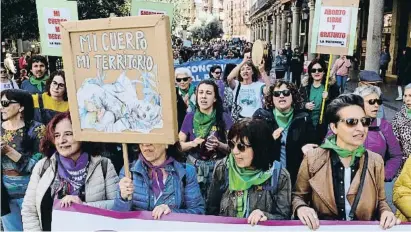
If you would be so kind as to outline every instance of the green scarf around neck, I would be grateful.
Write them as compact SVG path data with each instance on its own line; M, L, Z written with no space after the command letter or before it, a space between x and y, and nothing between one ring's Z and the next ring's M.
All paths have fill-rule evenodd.
M233 154L230 154L228 158L227 165L229 177L229 191L243 191L242 196L237 196L237 217L244 217L247 208L248 196L248 190L253 186L257 186L262 184L272 177L272 170L264 171L260 170L256 170L238 167L235 161Z
M41 92L43 92L43 86L47 85L46 84L46 82L49 78L48 74L43 76L45 77L38 79L33 75L31 75L29 79L30 83L34 86Z
M186 94L187 95L188 93L189 97L190 98L195 92L195 88L191 83L189 87L189 88L185 90L184 90L179 87L178 88L180 92L182 97L184 98Z
M274 116L277 123L279 127L283 128L287 128L291 122L293 115L294 110L292 107L291 109L288 113L284 113L280 112L276 107L273 111Z
M346 158L350 156L352 157L351 161L350 166L352 166L355 160L355 158L361 158L365 152L366 150L364 146L362 145L353 151L351 151L344 149L340 148L336 143L336 137L337 136L333 135L331 136L325 140L324 144L323 144L320 146L321 148L334 150L338 155L338 156L342 158Z
M407 117L411 119L411 109L407 109L406 113L407 111Z
M205 114L203 113L198 109L197 109L194 114L193 123L194 135L195 133L196 138L206 138L209 134L213 126L215 125L216 121L216 110L214 109L210 115Z

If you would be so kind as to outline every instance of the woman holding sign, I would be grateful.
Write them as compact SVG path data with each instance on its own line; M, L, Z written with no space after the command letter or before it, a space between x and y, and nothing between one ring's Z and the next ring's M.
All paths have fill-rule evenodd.
M113 199L115 198L118 179L115 169L110 160L102 157L95 151L95 147L90 143L76 141L73 136L72 122L69 112L56 115L47 126L46 136L42 139L40 148L46 157L39 161L34 168L30 180L24 199L21 212L23 221L23 227L25 231L51 231L51 226L53 201L59 198L61 207L69 207L72 203L83 204L106 209L111 209L113 205Z
M179 138L183 151L188 153L188 161L196 167L197 171L197 179L201 189L204 199L206 199L209 186L211 182L214 166L216 161L224 157L230 152L226 140L226 132L232 127L232 120L230 115L224 112L221 98L218 93L218 87L212 79L201 81L197 88L196 99L196 112L187 114L183 123Z
M199 186L197 182L195 168L191 165L184 162L183 154L180 152L179 143L173 145L153 144L139 144L141 152L138 159L129 165L132 179L126 177L124 167L120 173L119 193L116 197L113 210L122 211L134 211L139 210L152 211L152 217L155 219L160 219L162 215L166 215L172 212L176 213L195 214L204 214L204 200L201 194Z
M291 184L290 177L286 169L279 162L275 161L273 155L275 152L274 143L269 125L262 120L252 119L243 119L235 124L230 130L228 137L231 154L227 157L217 163L215 168L207 202L207 214L243 218L247 218L249 224L256 225L259 221L274 220L289 220L291 215Z

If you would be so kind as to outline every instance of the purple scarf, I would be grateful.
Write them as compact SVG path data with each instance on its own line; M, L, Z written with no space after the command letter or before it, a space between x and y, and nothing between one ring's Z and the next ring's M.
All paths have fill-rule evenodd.
M84 151L80 156L76 162L69 158L64 157L58 154L56 155L58 166L58 172L60 179L64 182L68 183L67 190L68 194L73 195L78 195L80 188L84 185L87 175L87 168L89 161L89 155Z
M174 158L170 157L168 157L166 161L162 164L158 166L154 166L149 162L146 160L142 154L140 154L139 157L142 162L151 170L149 177L152 181L152 189L156 197L157 198L161 193L164 190L165 186L163 182L163 173L161 169L165 167L174 161Z

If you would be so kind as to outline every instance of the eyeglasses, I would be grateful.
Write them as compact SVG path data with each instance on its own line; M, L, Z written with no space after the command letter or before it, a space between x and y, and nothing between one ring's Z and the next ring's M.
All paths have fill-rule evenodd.
M252 146L245 144L241 143L237 143L237 144L232 141L228 141L228 145L230 149L230 150L234 150L235 147L237 147L237 148L240 152L244 152L246 148L247 148Z
M19 102L11 100L10 101L8 100L1 100L1 103L2 107L7 107L11 104L16 104Z
M364 117L360 119L353 118L341 119L340 118L339 122L343 122L349 126L352 127L356 126L360 121L364 127L368 127L370 126L372 121L371 118L367 117Z
M313 68L311 69L311 73L318 73L316 72L320 73L324 72L324 69L322 68L317 68L319 69Z
M368 103L371 105L376 105L374 104L382 105L383 101L380 99L371 99L367 101L369 102Z
M274 98L275 97L280 97L281 95L282 93L284 97L287 97L291 95L291 91L289 90L283 90L281 91L273 91Z
M189 77L186 77L182 78L176 78L176 82L180 83L181 81L186 82L191 78Z
M57 83L56 81L52 81L52 85L59 87L58 88L58 89L60 88L64 89L62 88L65 88L65 84L61 83Z
M221 74L221 72L213 72L216 74Z

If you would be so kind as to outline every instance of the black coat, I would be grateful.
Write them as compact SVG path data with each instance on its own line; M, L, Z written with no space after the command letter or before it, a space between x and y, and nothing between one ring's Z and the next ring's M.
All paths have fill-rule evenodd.
M334 83L334 84L329 85L328 92L328 97L325 102L324 112L326 109L330 102L331 102L340 95L340 93L338 85ZM306 85L308 86L302 86L299 91L301 96L303 100L301 107L303 110L310 114L312 112L306 109L305 108L305 104L309 102L310 102L309 97L310 97L311 85ZM315 128L318 142L319 141L323 141L328 131L328 126L327 119L324 117L322 125L318 124L316 128Z
M286 168L290 174L292 187L294 186L301 163L304 157L302 150L303 146L309 143L319 144L319 141L317 141L311 119L308 113L300 110L295 110L294 113L293 118L289 127L288 132L286 146L286 153L287 157L286 164ZM273 133L279 127L274 117L273 111L272 109L268 110L260 108L254 113L253 118L257 118L266 120L270 124ZM275 160L280 161L281 153L281 137L275 140Z
M176 88L177 104L177 115L178 131L180 131L182 125L185 117L186 115L187 108L186 104L185 104L183 99L179 93L178 92L178 88Z

